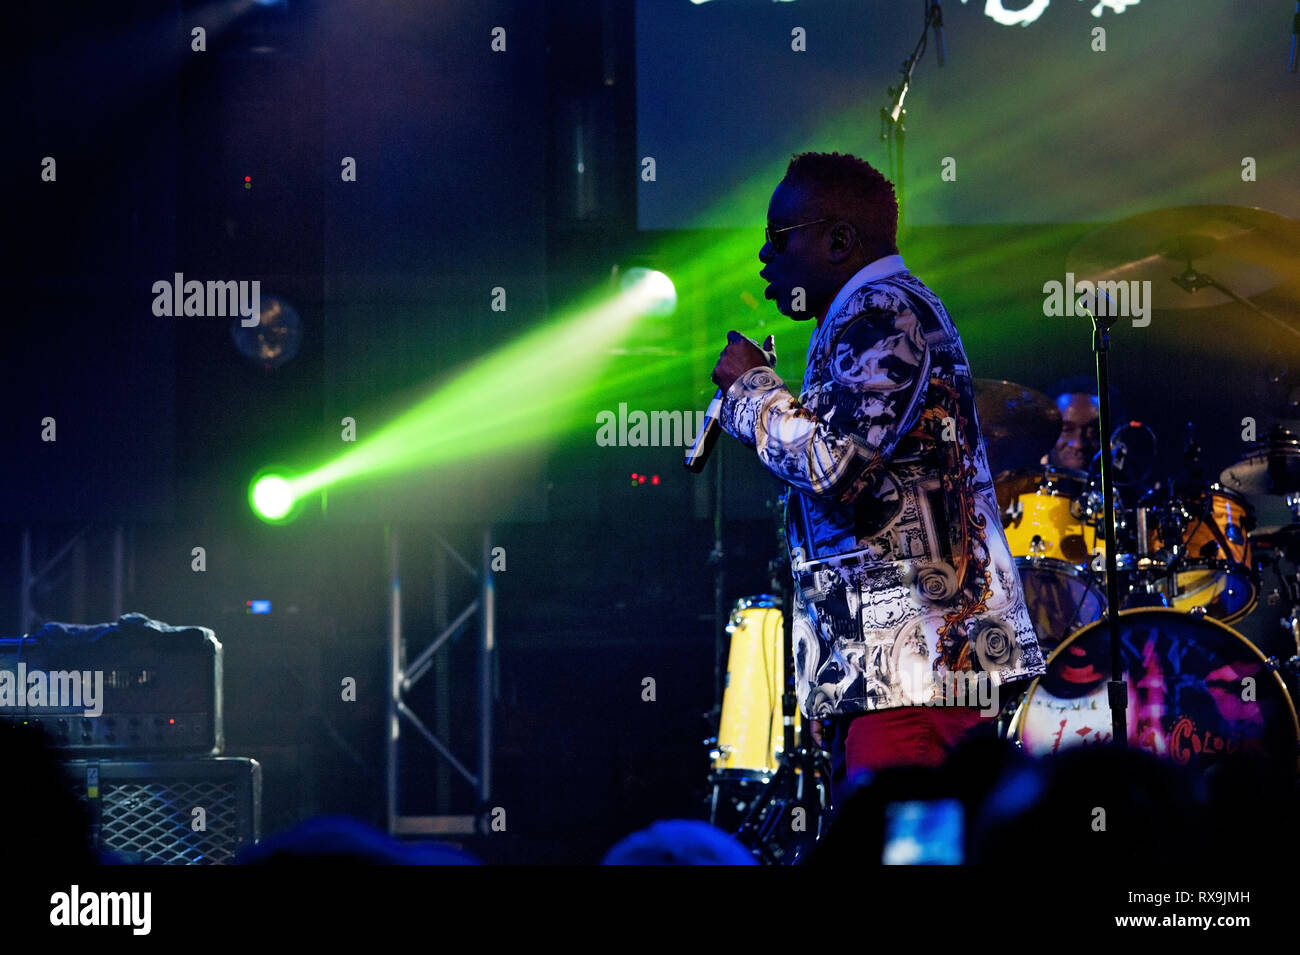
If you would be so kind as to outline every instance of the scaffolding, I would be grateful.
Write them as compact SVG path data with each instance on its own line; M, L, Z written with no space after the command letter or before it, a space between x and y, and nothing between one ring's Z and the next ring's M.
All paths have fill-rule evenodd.
M408 662L403 627L400 563L401 551L399 530L391 524L386 530L389 555L389 672L386 728L387 738L387 821L390 834L402 836L420 835L429 836L468 835L484 832L491 785L492 681L495 647L495 601L489 527L482 534L481 568L477 569L439 535L433 535L446 555L478 584L478 594L420 653ZM433 668L437 652L478 616L477 668L478 696L477 772L471 771L429 727L407 703L407 695L413 686ZM433 748L436 753L474 788L478 804L472 813L424 815L403 815L398 803L401 778L400 746L405 726L411 728ZM439 574L435 582L444 595L446 574Z

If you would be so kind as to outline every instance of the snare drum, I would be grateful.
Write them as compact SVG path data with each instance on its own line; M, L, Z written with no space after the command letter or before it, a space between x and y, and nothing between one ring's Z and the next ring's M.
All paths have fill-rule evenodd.
M762 776L775 772L783 749L782 712L784 619L775 597L762 595L738 600L727 629L731 636L727 672L716 747L712 755L715 772L723 775ZM796 709L795 726L797 731L800 718Z
M1231 628L1215 620L1170 609L1144 609L1119 612L1118 619L1123 659L1127 674L1129 745L1198 769L1238 751L1279 760L1294 767L1300 731L1295 709L1284 683L1256 647ZM1016 738L1030 755L1046 756L1071 746L1109 744L1112 722L1106 694L1111 665L1107 621L1100 620L1071 635L1048 657L1048 672L1031 683L1014 719Z
M1248 530L1254 527L1253 508L1239 493L1216 484L1203 488L1179 489L1170 501L1139 508L1140 522L1144 524L1148 551L1166 561L1176 557L1173 578L1157 569L1146 573L1151 586L1165 594L1174 609L1189 611L1203 607L1205 614L1230 624L1253 611L1258 599L1259 579L1252 565Z

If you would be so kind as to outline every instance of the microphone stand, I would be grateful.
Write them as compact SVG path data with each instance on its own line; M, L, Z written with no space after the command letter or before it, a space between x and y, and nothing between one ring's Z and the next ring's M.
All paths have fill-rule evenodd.
M728 616L725 600L725 558L723 530L724 491L723 456L720 452L717 456L714 474L715 483L713 499L713 547L706 562L714 568L714 631L715 637L714 660L714 677L715 705L709 716L715 723L721 715L725 676L724 654L726 650L723 637Z
M902 104L911 85L913 70L926 49L928 32L933 27L942 28L942 13L938 4L927 2L925 18L920 37L911 54L902 65L902 81L898 86L889 88L891 105L880 110L881 124L881 140L889 144L887 148L890 177L895 187L898 210L898 230L902 230L904 223L904 152L906 133L903 123L907 113ZM897 152L897 164L895 164L895 145Z
M803 719L797 739L794 725L797 706L793 640L794 581L784 518L790 492L788 488L782 493L776 509L778 547L777 556L768 565L773 592L781 594L782 616L782 720L783 748L776 771L753 802L735 836L764 862L770 864L801 864L805 854L820 837L830 809L832 768L829 761L812 740L810 723ZM802 839L788 836L792 809L801 807L805 811Z
M1082 312L1093 321L1093 349L1095 353L1099 403L1099 432L1107 437L1101 444L1101 477L1103 497L1103 532L1106 545L1106 585L1108 606L1107 617L1111 664L1111 678L1107 686L1111 711L1113 744L1122 749L1127 747L1127 683L1124 679L1118 616L1120 607L1117 564L1118 546L1114 515L1113 465L1111 443L1109 376L1108 372L1109 330L1119 317L1113 308L1105 308L1103 317L1096 316L1085 305Z

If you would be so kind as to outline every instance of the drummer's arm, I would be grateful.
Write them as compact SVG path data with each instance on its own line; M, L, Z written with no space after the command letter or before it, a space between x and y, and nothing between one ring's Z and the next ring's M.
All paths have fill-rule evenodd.
M877 471L891 456L900 438L914 427L925 403L931 356L917 317L904 306L898 311L868 307L844 320L842 330L828 329L836 342L828 381L822 382L817 415L805 409L771 368L753 368L736 379L724 398L721 420L723 429L756 450L761 462L781 480L806 493L845 505L851 504L872 481Z

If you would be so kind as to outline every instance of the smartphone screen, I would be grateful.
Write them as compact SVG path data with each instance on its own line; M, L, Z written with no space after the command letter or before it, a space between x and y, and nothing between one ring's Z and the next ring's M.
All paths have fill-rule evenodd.
M886 805L882 863L896 865L956 865L963 863L964 815L962 804L954 799L896 801Z

